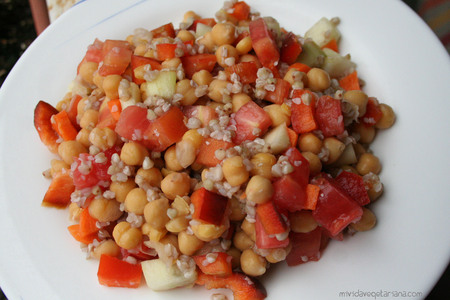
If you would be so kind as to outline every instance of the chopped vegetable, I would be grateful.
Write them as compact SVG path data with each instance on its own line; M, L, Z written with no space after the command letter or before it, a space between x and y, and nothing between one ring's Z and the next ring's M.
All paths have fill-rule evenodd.
M98 277L99 283L106 286L117 287L137 288L139 287L142 275L142 270L141 265L137 264L132 264L111 256L103 254L101 256L97 275Z

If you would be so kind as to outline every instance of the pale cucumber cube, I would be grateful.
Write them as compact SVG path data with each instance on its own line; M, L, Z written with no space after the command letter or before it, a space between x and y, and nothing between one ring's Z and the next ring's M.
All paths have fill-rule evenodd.
M331 22L331 21L324 17L323 17L312 26L305 34L305 38L309 38L313 40L320 48L327 44L333 39L334 39L338 42L340 38L341 34L336 27L335 23Z
M324 70L328 72L331 77L338 78L345 76L353 72L356 68L356 64L346 57L342 56L338 53L328 48L324 48L323 51L326 55L322 67Z
M151 81L147 81L141 85L141 88L147 97L150 96L157 96L166 99L172 98L175 93L177 76L175 71L160 71L156 78Z
M145 280L149 288L155 291L162 291L190 285L194 284L197 278L197 273L195 270L192 272L184 274L184 273L180 271L176 264L172 265L169 267L160 259L155 259L151 260L143 261L141 264Z

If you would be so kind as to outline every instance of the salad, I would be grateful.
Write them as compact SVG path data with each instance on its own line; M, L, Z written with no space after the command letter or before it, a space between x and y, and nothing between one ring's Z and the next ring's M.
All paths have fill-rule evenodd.
M88 47L69 90L55 106L40 100L34 111L34 123L41 140L55 156L44 174L51 182L42 202L44 206L68 208L71 224L67 227L73 238L80 242L88 258L99 259L98 282L106 286L138 288L143 278L149 288L155 291L200 285L209 289L230 288L235 299L264 299L268 294L257 278L264 275L271 264L286 262L289 267L319 260L330 240L342 241L344 235L369 230L375 226L377 219L369 207L384 191L378 175L382 164L369 148L378 130L388 129L396 121L392 107L361 91L364 85L350 56L339 53L340 33L338 29L339 18L322 18L301 36L284 28L273 17L262 17L242 1L227 1L214 17L206 18L190 10L176 29L172 23L149 29L139 28L123 40L96 40ZM215 294L213 299L226 299L225 295Z

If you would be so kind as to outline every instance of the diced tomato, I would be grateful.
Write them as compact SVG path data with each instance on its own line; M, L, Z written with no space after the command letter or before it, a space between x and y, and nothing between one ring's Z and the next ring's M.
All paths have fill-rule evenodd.
M324 173L320 178L316 178L313 183L319 186L321 190L316 208L312 214L316 221L334 236L338 234L351 223L359 220L362 215L362 209L356 201L355 201L342 190L335 180L328 175Z
M282 216L278 211L273 201L268 201L257 205L256 209L256 213L258 216L260 221L263 226L266 233L270 235L281 234L287 231L287 226L285 221Z
M233 145L235 144L221 140L217 140L213 138L205 138L200 146L195 163L208 167L214 167L222 161L217 158L215 154L217 150L225 150L235 146Z
M205 274L199 270L197 279L196 284L200 285L204 285L206 289L214 289L227 288L232 291L234 300L262 300L267 297L267 293L263 286L255 279L241 273L234 273L230 276L223 277L212 275Z
M309 261L319 261L321 253L322 235L322 231L321 227L317 227L317 228L310 232L306 233L300 233L290 232L289 237L291 242L292 248L286 258L287 266L293 266L297 265L302 264Z
M167 59L171 59L175 57L175 51L177 47L177 44L166 43L156 44L157 56L160 61L163 61Z
M38 133L41 140L46 147L53 153L58 153L58 145L57 141L59 137L55 130L54 130L52 126L51 121L52 116L58 113L58 110L51 105L43 101L39 101L35 108L34 113L34 125Z
M194 206L193 220L194 219L200 220L212 224L218 225L222 224L228 204L228 198L225 197L207 190L205 188L201 188L194 192L191 196L191 202Z
M239 77L240 81L242 84L246 84L255 83L257 78L257 74L258 68L255 62L241 62L226 68L225 71L229 78L234 73L236 73Z
M300 210L305 208L306 202L307 201L306 186L299 183L293 177L288 175L285 175L273 182L274 194L272 199L277 206L283 209L285 209L291 212Z
M200 255L193 256L193 258L200 270L205 274L218 276L223 277L232 275L232 267L231 263L232 257L224 252L213 252L208 254ZM214 259L213 263L209 261L210 258Z
M69 171L65 172L60 172L54 175L49 187L46 192L43 199L42 204L44 206L50 206L62 208L66 207L70 203L71 199L71 195L75 188L74 183L71 177Z
M258 58L263 66L268 68L272 70L275 69L279 61L280 57L279 51L275 41L268 27L263 18L259 18L250 22L249 27L250 36L252 41L253 48Z
M103 47L104 43L101 41L97 39L95 39L94 43L88 46L88 48L85 56L85 60L88 62L92 62L99 63L102 61L103 57Z
M203 105L195 105L191 106L183 106L182 108L184 115L188 118L194 117L198 119L199 119L202 124L202 126L208 126L209 122L212 120L217 118L217 114L213 108L209 106Z
M233 140L234 143L238 145L247 140L253 140L265 133L272 123L271 119L267 112L262 109L259 105L252 101L249 101L238 110L235 115L234 120L236 123L236 135Z
M264 99L270 102L277 104L282 104L289 96L291 85L288 81L284 80L285 79L278 78L276 83L275 86L275 90L273 91L267 91L266 95Z
M131 61L131 57L133 52L130 47L129 43L125 41L107 40L104 44L102 49L103 57L102 63L98 71L99 75L104 76L115 74L120 75L124 73Z
M175 32L174 27L172 23L168 23L152 30L151 31L152 35L153 33L153 38L164 37L168 37L175 38Z
M117 287L138 288L140 284L142 275L142 269L140 264L133 264L126 262L114 257L105 254L101 254L97 276L100 284L103 285L113 287Z
M116 133L120 136L126 139L134 141L143 141L144 133L150 125L150 122L147 118L147 109L142 107L136 106L127 106L122 112L115 128Z
M196 31L197 25L199 23L203 24L207 26L212 27L216 24L216 22L214 18L201 18L203 19L198 19L193 21L193 24L189 27L189 31L190 30Z
M370 201L367 190L366 191L365 184L363 179L360 175L350 172L346 171L342 171L336 178L336 180L340 187L349 195L361 206L367 205Z
M291 119L292 127L298 134L310 132L319 128L315 119L315 108L316 98L314 94L308 90L294 89L292 99L298 98L301 102L298 104L294 100L291 106ZM302 96L306 93L310 95L311 100L309 104L305 104L305 101L302 100Z
M288 67L290 68L288 69L292 69L293 68L299 71L304 73L308 73L308 71L312 68L307 65L302 63L295 63Z
M238 21L247 20L250 13L250 6L246 3L243 1L239 1L234 4L232 8L233 12L229 14L233 17Z
M137 84L141 84L145 82L146 81L142 78L136 78L136 76L134 70L140 66L149 65L151 66L151 70L160 70L161 68L161 64L157 61L154 59L146 57L134 55L132 55L131 60L131 66L133 71L132 74L133 82Z
M374 99L369 97L368 102L366 108L366 113L360 119L361 122L368 127L373 126L380 120L383 114L380 108L379 107L378 102Z
M111 112L111 111L108 107L104 107L106 108L101 109L99 113L98 122L96 126L98 128L109 128L113 130L115 130L115 128L117 124L118 121L117 120Z
M177 106L172 106L169 110L159 117L151 122L147 129L145 130L144 135L143 142L150 150L159 152L163 151L173 144L181 140L184 133L188 130L183 120L184 116L181 110Z
M329 96L325 95L320 97L316 106L315 117L319 127L325 137L336 136L342 134L345 130L342 112L341 109L340 101Z
M302 51L302 47L296 36L296 35L291 32L289 32L286 36L283 42L282 46L280 50L280 60L289 64L290 65L294 63Z
M184 68L185 73L188 78L191 78L193 74L201 70L206 70L210 72L213 70L215 65L216 65L217 59L215 55L213 54L196 54L198 55L186 56L185 56L181 58L182 64Z
M294 178L294 180L301 184L305 186L308 184L310 172L309 166L309 162L300 152L296 147L292 147L285 151L284 155L288 157L288 160L295 170L288 175Z
M283 248L288 246L289 244L289 238L280 241L274 236L270 236L266 233L258 215L256 215L255 230L256 238L256 242L255 240L256 246L260 249L266 249Z

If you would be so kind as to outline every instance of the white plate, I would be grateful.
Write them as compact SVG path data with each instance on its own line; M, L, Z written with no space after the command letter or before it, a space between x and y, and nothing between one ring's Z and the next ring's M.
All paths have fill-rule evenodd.
M367 83L366 92L393 107L398 117L394 128L378 134L373 149L383 163L382 179L386 192L373 207L379 222L373 231L359 234L342 242L331 242L320 261L292 268L277 265L263 281L271 299L332 299L347 295L362 297L362 293L383 293L395 297L395 292L410 292L425 297L446 267L450 256L450 203L448 177L450 140L449 131L450 64L448 55L437 39L422 21L400 1L384 0L337 1L331 0L309 1L259 1L247 1L263 15L275 16L286 29L302 34L319 18L339 16L342 22L339 28L343 34L342 53L350 52L359 69L359 74ZM172 21L177 27L185 11L192 9L204 16L212 16L222 5L222 1L152 1L90 0L77 5L50 26L29 48L11 72L0 91L0 226L2 233L0 252L0 282L9 299L150 299L208 299L213 292L197 288L190 290L181 289L155 294L143 285L137 290L103 287L96 282L97 261L86 260L67 230L67 212L39 206L49 183L40 173L48 167L51 156L41 143L33 126L33 109L40 98L55 105L64 95L88 44L95 39L123 39L137 27L153 28Z

